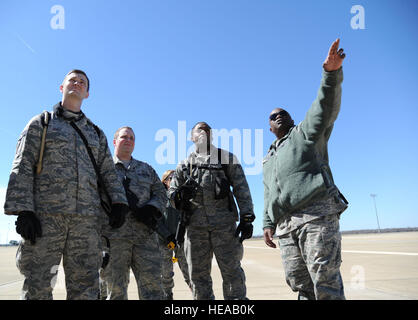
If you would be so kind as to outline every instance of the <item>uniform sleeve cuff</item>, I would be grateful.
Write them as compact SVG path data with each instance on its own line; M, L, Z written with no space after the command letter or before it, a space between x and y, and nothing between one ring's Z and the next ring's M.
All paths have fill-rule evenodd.
M343 74L342 65L339 69L332 71L326 71L323 67L323 80L325 84L330 85L335 85L342 82L343 80Z

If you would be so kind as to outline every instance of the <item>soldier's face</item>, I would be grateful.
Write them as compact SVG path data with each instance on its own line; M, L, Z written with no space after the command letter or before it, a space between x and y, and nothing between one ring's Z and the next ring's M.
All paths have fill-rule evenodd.
M210 141L211 143L211 129L205 124L198 124L193 130L191 139L195 144L200 145L207 145Z
M287 133L292 126L294 125L294 121L293 120L287 111L281 108L276 108L270 113L269 117L270 131L274 134L279 138Z
M166 179L165 181L164 179L164 183L167 189L170 187L170 184L174 174L174 172L172 172Z
M135 138L134 134L131 129L124 128L119 131L119 133L118 138L113 141L113 143L115 147L115 152L117 155L121 153L122 154L127 154L131 155L134 149L135 145Z
M75 97L82 100L83 99L87 98L89 96L89 92L87 90L88 81L86 77L82 74L76 73L72 73L68 75L67 75L64 80L60 87L60 91L62 92L64 96L70 96Z

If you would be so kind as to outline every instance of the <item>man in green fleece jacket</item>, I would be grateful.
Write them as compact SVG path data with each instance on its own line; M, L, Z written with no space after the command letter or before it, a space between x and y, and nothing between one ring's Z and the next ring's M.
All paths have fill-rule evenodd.
M263 162L264 202L264 240L268 247L276 248L272 237L276 233L285 270L286 280L291 289L299 294L299 299L345 299L342 279L340 274L341 254L341 236L339 230L339 216L347 207L348 203L335 185L329 166L327 144L340 108L341 100L341 84L343 79L342 64L345 55L339 47L339 38L331 46L327 57L323 65L323 75L317 98L308 111L304 120L296 127L288 112L281 108L274 109L269 116L270 130L277 138L271 146Z

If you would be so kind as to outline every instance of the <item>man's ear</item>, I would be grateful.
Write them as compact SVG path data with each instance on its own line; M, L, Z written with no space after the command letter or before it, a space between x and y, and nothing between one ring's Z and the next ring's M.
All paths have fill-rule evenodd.
M86 96L83 98L86 99L89 97L89 92L86 92Z
M60 92L63 93L63 84L61 84L59 88Z
M113 139L113 146L116 147L116 141L117 140Z

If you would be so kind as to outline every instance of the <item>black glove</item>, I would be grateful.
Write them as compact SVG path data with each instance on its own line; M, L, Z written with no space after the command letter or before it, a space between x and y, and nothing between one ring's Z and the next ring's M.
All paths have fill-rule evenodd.
M190 184L186 183L182 185L178 188L178 190L179 196L182 201L188 201L194 198L196 194L196 187Z
M36 237L42 237L42 231L40 221L32 211L23 211L19 213L19 214L17 219L15 223L16 227L16 232L22 236L26 240L30 240L33 246L36 242Z
M256 217L252 214L245 214L241 216L239 225L238 226L235 233L235 237L238 237L241 232L241 236L239 241L242 243L245 239L249 239L252 237L253 231L253 227L252 223Z
M190 200L194 198L196 195L196 187L193 185L186 182L186 183L178 187L177 191L174 195L174 200L176 209L185 210L187 210L186 211L191 209L191 205Z
M155 207L151 205L144 205L133 212L133 215L136 220L143 223L149 227L153 229L155 229L156 225L157 218L162 215L161 214L159 210Z
M124 204L120 203L115 203L113 204L112 205L111 212L109 216L109 225L114 229L120 228L124 223L125 221L125 217L128 211L129 211L129 207Z

